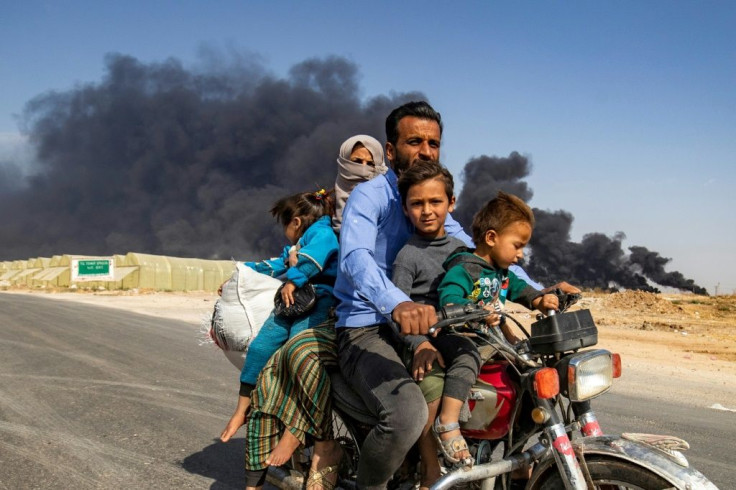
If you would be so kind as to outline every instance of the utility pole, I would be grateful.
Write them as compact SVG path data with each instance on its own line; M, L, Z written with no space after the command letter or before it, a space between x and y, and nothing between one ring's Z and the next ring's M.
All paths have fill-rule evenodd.
M720 285L720 283L717 283L715 287L715 296L718 296L718 292Z

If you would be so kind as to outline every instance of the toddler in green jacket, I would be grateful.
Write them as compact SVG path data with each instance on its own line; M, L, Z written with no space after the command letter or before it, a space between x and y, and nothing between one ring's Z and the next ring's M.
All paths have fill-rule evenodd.
M523 257L523 250L531 238L534 216L529 206L517 197L500 191L498 196L490 201L475 215L472 225L473 239L476 245L476 250L461 249L449 256L444 265L447 271L439 287L440 305L474 303L483 305L495 314L489 315L487 322L498 325L506 298L530 309L537 309L545 313L558 308L558 298L552 294L545 294L533 288L507 269ZM517 340L511 330L502 324L503 333L512 344Z
M438 288L440 305L473 303L483 305L490 312L486 320L487 324L500 327L506 339L513 344L518 340L507 324L500 321L504 302L507 298L531 309L536 308L544 312L558 309L558 297L534 289L507 269L523 257L523 250L531 238L534 217L531 210L520 198L500 191L498 196L490 201L475 215L472 225L472 233L476 249L472 250L464 247L453 252L444 263L446 273ZM458 418L462 403L455 403L453 416L442 420L439 416L432 428L437 435L459 432ZM439 443L467 447L460 436Z

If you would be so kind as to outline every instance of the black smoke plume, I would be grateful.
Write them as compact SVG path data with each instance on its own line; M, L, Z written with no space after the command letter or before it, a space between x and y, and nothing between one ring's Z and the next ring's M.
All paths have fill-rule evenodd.
M199 69L186 69L175 59L147 65L129 56L114 54L106 57L106 73L100 83L81 85L69 91L45 93L26 104L24 126L37 157L31 178L16 162L0 160L0 260L66 254L106 255L131 251L189 257L250 259L274 255L284 243L283 233L267 212L273 202L286 194L334 185L338 144L355 133L368 133L382 140L385 115L405 101L425 98L419 92L361 99L356 65L340 57L307 60L294 66L284 79L271 75L251 55L225 59L212 51ZM595 233L586 235L579 244L569 240L573 217L569 212L535 210L537 222L527 266L531 276L547 285L563 279L585 287L655 289L651 283L702 293L706 292L678 272L664 272L668 260L642 247L632 247L630 256L622 250L623 233L610 237ZM483 156L468 161L463 173L465 185L459 197L456 217L468 226L474 213L500 189L530 201L533 195L525 180L532 168L527 158L515 152L505 158Z
M371 134L382 140L384 119L391 109L410 99L425 98L417 93L375 97L364 102L359 96L357 65L341 58L310 59L294 66L284 79L268 74L256 61L242 58L225 62L211 57L206 71L186 69L175 59L147 65L129 56L114 54L106 57L106 73L101 82L42 95L27 103L24 114L25 128L37 152L38 172L22 184L10 165L0 165L0 224L0 253L3 260L62 254L110 254L130 251L207 258L252 258L272 256L286 240L268 211L275 200L290 193L333 187L336 173L336 158L341 141L357 133Z
M454 216L469 229L474 213L480 209L486 202L496 196L499 190L513 194L525 201L529 201L533 197L533 192L522 179L531 173L531 165L526 158L516 152L512 152L508 158L490 157L485 155L469 160L464 167L461 178L465 184L458 200L458 206Z
M686 279L679 271L665 272L663 267L673 259L661 257L658 253L641 246L634 246L629 248L630 252L629 261L633 264L637 265L641 268L642 274L649 278L656 283L663 286L667 286L683 290L687 290L697 294L707 295L707 291L703 288L695 284L692 279Z
M692 280L684 278L680 272L664 272L664 266L670 261L643 247L630 247L628 256L621 245L626 236L620 232L611 237L598 233L585 234L579 244L569 239L574 216L568 212L543 210L534 208L536 222L530 245L531 253L524 265L531 277L545 285L551 285L563 280L587 288L617 289L622 288L659 292L655 285L671 287L700 294L707 294L706 290L696 285ZM475 212L496 195L499 190L514 194L526 201L530 200L533 194L523 179L529 175L531 166L526 157L514 152L506 158L482 156L469 161L464 168L462 179L465 184L458 198L458 205L455 216L468 230Z

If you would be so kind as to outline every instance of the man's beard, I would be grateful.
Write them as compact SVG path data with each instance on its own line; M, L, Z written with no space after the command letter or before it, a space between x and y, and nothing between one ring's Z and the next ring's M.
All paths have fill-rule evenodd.
M397 152L395 158L395 159L392 163L394 171L399 176L406 170L411 167L413 163L407 156Z

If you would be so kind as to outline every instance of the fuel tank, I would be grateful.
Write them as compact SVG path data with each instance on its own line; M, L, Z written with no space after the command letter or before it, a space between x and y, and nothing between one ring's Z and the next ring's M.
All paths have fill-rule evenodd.
M503 361L485 363L481 368L477 381L471 389L468 401L471 417L467 422L461 423L461 430L464 435L478 439L498 439L504 437L508 432L510 427L512 414L517 396L517 389L507 372L507 363Z

